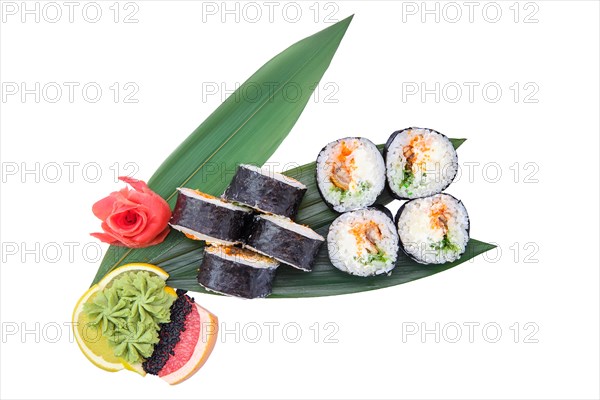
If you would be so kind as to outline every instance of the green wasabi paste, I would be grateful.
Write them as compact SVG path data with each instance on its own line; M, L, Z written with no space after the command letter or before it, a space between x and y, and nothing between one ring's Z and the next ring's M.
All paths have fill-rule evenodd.
M144 271L138 272L127 272L117 278L108 286L94 296L92 300L84 305L84 309L93 325L100 326L103 334L107 337L110 344L114 347L115 355L124 359L131 364L138 363L151 356L155 345L159 340L158 332L161 324L168 323L170 319L170 308L176 297L165 291L166 284L164 280L157 276Z

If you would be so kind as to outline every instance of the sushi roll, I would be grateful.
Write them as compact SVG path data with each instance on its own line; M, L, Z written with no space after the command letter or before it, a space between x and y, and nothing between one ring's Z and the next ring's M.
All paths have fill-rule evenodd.
M340 270L353 275L362 276L378 275L390 272L395 266L399 247L399 240L391 213L386 209L368 208L342 214L330 225L327 241L329 257L333 265Z
M421 264L441 264L458 260L465 251L469 238L470 222L467 211L461 201L448 194L439 194L433 196L409 201L400 208L396 216L396 224L402 249L410 257Z
M230 246L207 246L204 250L204 256L198 274L198 281L200 285L210 291L231 296L245 298L262 298L268 296L272 290L272 285L279 263L273 259L242 248Z
M384 151L387 183L392 195L399 199L412 199L424 197L439 193L446 189L453 181L458 171L458 160L456 151L450 140L444 135L432 129L418 128L408 128L393 133L387 141Z
M369 139L355 137L340 139L330 143L322 149L318 156L316 164L316 178L319 191L324 201L334 210L341 213L366 207L374 203L385 187L385 167L383 158L379 150Z
M232 204L213 196L194 190L183 188L179 188L178 198L169 223L172 228L182 232L188 237L195 240L202 240L211 243L230 245L240 243L252 218L252 209Z
M272 257L281 262L304 271L309 271L311 270L320 247L326 241L323 237L306 226L295 223L289 219L281 217L269 215L255 215L251 232L246 241L245 247L262 254Z
M281 174L272 172L250 165L241 164L238 168L235 175L230 184L222 196L225 200L243 204L261 212L274 214L292 218L296 216L301 201L307 189L305 185L294 179Z

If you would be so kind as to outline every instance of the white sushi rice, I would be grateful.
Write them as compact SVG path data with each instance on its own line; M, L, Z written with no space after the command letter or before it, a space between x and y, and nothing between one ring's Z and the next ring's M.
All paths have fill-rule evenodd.
M177 190L182 193L186 196L202 201L222 207L237 211L252 212L250 208L237 205L226 201L219 198L190 189L186 188L178 188Z
M295 179L290 177L273 171L267 167L262 167L262 168L248 164L240 164L240 167L259 173L263 175L279 181L288 185L301 189L306 189L307 187L302 183Z
M266 269L271 269L279 267L279 262L271 258L246 249L223 246L205 246L205 252L226 260L246 265L253 268Z
M398 236L393 222L384 212L373 209L363 209L340 215L331 225L327 238L329 257L334 266L342 271L355 275L364 276L377 275L390 272L395 266L398 250ZM370 221L374 222L381 233L381 237L375 245L381 254L374 260L363 244L352 231L357 224L364 224Z
M432 196L407 202L398 219L397 224L398 233L406 253L418 261L425 264L440 264L457 260L465 251L469 238L469 219L467 211L463 204L452 196L444 194L439 194ZM434 222L431 209L443 206L445 210L444 215L446 221L447 230ZM443 240L446 235L446 241Z
M317 159L317 182L322 195L335 211L344 212L359 209L373 204L385 186L385 165L380 152L372 142L363 138L344 138L328 144L320 153ZM337 187L331 180L333 169L336 164L336 160L340 150L341 142L346 142L347 146L353 149L346 162L352 164L351 180L346 191Z
M388 147L386 158L386 172L389 186L399 197L409 199L424 197L439 193L447 187L453 180L458 170L458 161L457 154L450 140L441 134L432 130L419 128L409 128L399 133ZM409 149L416 154L409 167L405 151Z

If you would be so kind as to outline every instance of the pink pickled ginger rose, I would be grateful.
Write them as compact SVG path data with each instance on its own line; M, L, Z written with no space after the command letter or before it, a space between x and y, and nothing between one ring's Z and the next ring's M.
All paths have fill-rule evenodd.
M95 203L92 208L94 215L101 220L103 233L92 233L91 235L106 243L113 245L134 248L148 247L163 242L169 231L168 222L171 215L170 207L164 199L150 189L145 182L127 177L119 177L120 180L132 186L133 190L126 187L117 192L113 192L108 196Z

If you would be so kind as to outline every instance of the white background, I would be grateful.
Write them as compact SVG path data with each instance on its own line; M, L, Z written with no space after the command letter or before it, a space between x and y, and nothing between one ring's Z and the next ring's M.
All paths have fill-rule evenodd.
M255 11L238 2L238 14L223 15L222 3L135 1L133 6L117 5L121 11L115 24L113 1L99 3L103 14L96 24L82 17L83 1L75 8L72 23L62 2L57 3L63 19L52 24L56 11L39 2L40 20L9 7L3 2L0 48L3 97L1 106L2 214L1 320L1 397L6 398L270 398L309 397L502 398L599 398L598 147L599 73L599 7L597 2L477 3L470 22L466 4L427 3L439 14L423 14L423 4L404 2L298 2L282 11L286 3L276 3L270 22L267 4L256 2L263 15L257 23ZM229 89L249 76L268 59L296 41L331 24L324 17L333 12L333 20L356 15L315 97L272 160L280 163L312 161L323 144L342 136L361 135L381 144L392 131L410 126L432 127L451 137L469 138L458 153L464 175L448 191L463 200L471 214L473 238L497 243L500 250L433 277L384 290L330 298L248 301L197 294L198 302L218 315L224 330L209 361L193 379L173 388L156 378L101 371L88 362L68 335L71 307L89 284L100 262L93 262L95 241L87 235L100 227L90 210L94 201L123 186L115 181L114 163L123 171L127 162L137 165L136 178L148 179L164 158L221 103L223 93L208 95L205 88L223 85ZM51 83L78 82L71 104L66 85L61 100L51 103L56 94L7 95L6 90L24 82L29 89ZM83 98L81 88L92 81L101 86L103 94L95 104ZM407 88L434 88L439 81L441 98L407 94ZM294 344L295 331L281 332L285 323L297 323L303 334ZM339 327L329 344L325 339L327 321ZM137 84L136 103L126 103L124 97ZM270 344L266 324L279 323ZM115 103L110 86L118 81L121 91ZM476 82L472 102L464 82ZM134 11L138 23L123 23L124 17ZM262 327L262 338L255 344L256 324ZM24 168L35 169L38 162L39 173L22 174ZM465 163L477 163L470 178ZM436 330L440 333L421 336L421 329ZM462 87L462 98L456 100L455 86ZM468 323L478 323L469 339ZM75 243L72 258L65 243ZM315 323L319 323L320 338L314 338ZM407 336L408 329L418 327L419 333ZM72 180L66 163L74 163ZM453 344L459 326L463 335ZM497 100L494 87L502 88ZM95 181L97 165L102 175Z

